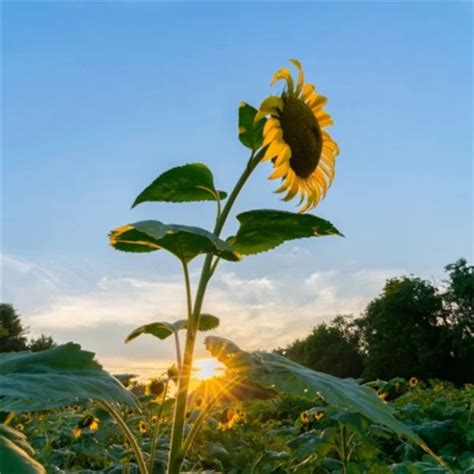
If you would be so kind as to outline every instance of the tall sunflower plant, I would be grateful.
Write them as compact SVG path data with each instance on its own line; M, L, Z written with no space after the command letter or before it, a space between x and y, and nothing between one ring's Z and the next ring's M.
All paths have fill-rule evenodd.
M385 403L377 397L373 390L350 380L343 380L305 368L278 355L264 352L245 352L229 340L213 336L207 337L205 343L209 352L227 366L226 383L221 383L191 422L186 416L190 408L193 360L198 332L215 329L221 323L216 316L203 312L206 290L221 260L239 262L248 256L273 249L287 241L301 238L343 235L329 221L308 213L324 198L334 179L336 158L340 152L338 146L326 129L334 123L325 109L327 98L318 92L313 84L305 82L303 69L299 61L292 59L291 63L298 70L296 81L288 68L282 68L273 75L271 84L283 82L284 86L280 93L265 98L258 109L242 101L238 114L238 138L249 151L249 157L231 193L216 189L212 171L203 163L192 163L170 169L159 176L137 196L131 208L145 202L188 203L202 201L215 201L217 212L213 230L179 224L168 224L155 220L140 221L115 228L109 235L109 242L115 249L126 252L149 253L164 249L174 255L182 267L187 311L183 319L173 322L154 322L138 328L128 336L127 342L143 334L150 334L160 339L174 337L176 349L177 388L167 469L168 474L178 474L196 436L211 408L223 393L231 393L232 387L245 381L275 394L288 393L314 399L316 405L321 399L350 412L357 412L392 429L397 435L406 437L434 455L418 436L394 417ZM299 212L263 209L246 211L235 216L240 225L235 235L223 237L224 229L236 201L252 174L259 165L272 167L269 179L278 181L277 193L281 193L284 202L299 198ZM199 281L195 290L191 286L189 263L200 255L204 255ZM153 468L142 461L139 465L141 474L147 474ZM184 351L179 343L184 334ZM136 458L144 457L137 451Z

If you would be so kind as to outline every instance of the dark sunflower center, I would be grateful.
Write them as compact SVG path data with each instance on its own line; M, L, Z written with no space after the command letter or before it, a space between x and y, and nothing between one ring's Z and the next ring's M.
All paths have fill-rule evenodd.
M321 155L322 145L322 137L321 130L315 116L309 107L303 100L292 97L288 97L284 99L284 109L280 116L280 120L284 141L290 146L292 154L290 161L290 166L297 175L302 178L307 178L316 169Z

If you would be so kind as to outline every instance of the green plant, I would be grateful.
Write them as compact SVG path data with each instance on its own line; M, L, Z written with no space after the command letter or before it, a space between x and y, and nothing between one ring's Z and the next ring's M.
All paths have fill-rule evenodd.
M323 127L333 124L331 118L323 109L327 99L316 93L313 85L304 83L303 71L299 62L291 60L300 72L296 84L287 68L282 68L274 75L272 83L281 80L286 81L286 89L278 96L271 96L264 100L258 110L243 102L239 109L239 139L244 146L250 149L250 156L230 195L215 188L213 174L204 164L194 163L174 168L163 173L138 195L132 207L144 202L176 202L215 201L217 212L213 231L185 225L170 224L149 220L120 226L110 233L110 243L116 250L144 253L165 249L179 260L183 271L187 317L174 323L156 322L138 328L129 335L127 342L143 334L150 334L161 340L172 335L175 339L178 382L169 453L168 474L178 473L207 416L224 392L245 380L250 380L267 390L290 393L313 398L321 395L327 402L344 409L356 411L414 441L430 452L428 448L415 433L394 418L390 411L371 390L354 382L342 380L312 371L273 354L259 353L247 354L229 341L212 337L207 339L207 346L212 354L228 366L228 375L210 397L192 420L185 433L190 383L197 331L216 328L220 320L202 312L207 287L221 260L236 262L246 256L270 250L289 240L342 234L328 221L303 212L315 207L327 191L334 177L334 167L339 148ZM275 169L269 178L283 181L277 192L286 192L285 201L299 194L303 205L299 214L276 210L252 210L236 215L240 225L235 235L221 239L221 235L237 197L258 165L269 160ZM198 255L206 255L193 302L189 265ZM179 336L180 330L185 332L185 345L182 353ZM147 474L147 469L140 466L142 474Z

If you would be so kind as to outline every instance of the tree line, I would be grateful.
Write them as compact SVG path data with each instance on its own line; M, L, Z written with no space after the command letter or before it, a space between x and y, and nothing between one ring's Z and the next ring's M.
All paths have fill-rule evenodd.
M387 280L381 293L368 304L362 314L356 318L350 315L339 315L330 322L317 325L306 338L294 341L286 347L275 350L294 361L313 369L342 377L362 378L367 381L377 379L387 380L396 377L427 379L434 378L451 381L457 384L474 383L474 268L463 258L445 267L447 278L440 287L415 276L404 276Z
M27 350L35 352L49 349L57 345L51 336L42 335L37 338L33 338L27 339L28 329L22 325L20 317L14 307L10 304L0 303L0 352L26 351Z

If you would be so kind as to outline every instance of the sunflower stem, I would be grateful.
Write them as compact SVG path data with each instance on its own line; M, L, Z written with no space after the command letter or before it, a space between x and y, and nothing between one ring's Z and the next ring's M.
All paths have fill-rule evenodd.
M168 380L165 385L160 407L158 412L156 425L154 427L152 437L149 465L149 471L153 473L153 468L155 455L156 447L161 419L164 404L168 390L169 380Z
M199 283L192 312L188 313L188 324L186 334L186 340L181 374L178 386L171 439L171 446L169 455L168 474L179 474L184 457L182 448L185 417L187 406L187 400L189 389L193 361L194 349L202 306L208 282L211 278L211 268L213 256L210 252L205 258L202 269ZM217 218L213 234L219 237L225 223L235 201L246 182L263 157L265 149L261 149L257 154L253 151L243 172L233 189L224 207Z
M101 400L97 402L102 405L111 415L114 419L123 433L130 445L134 454L141 474L148 474L149 472L145 462L144 458L137 441L135 437L119 413L112 405L107 402Z

